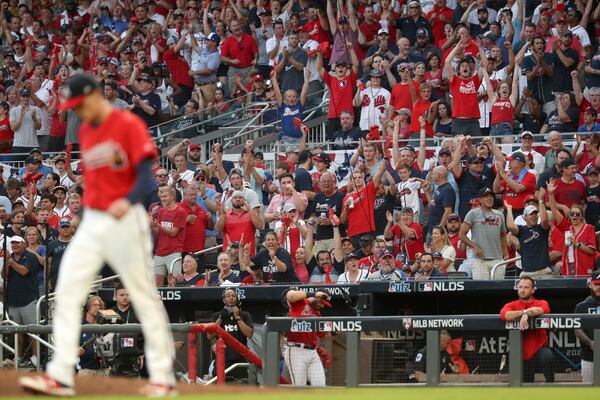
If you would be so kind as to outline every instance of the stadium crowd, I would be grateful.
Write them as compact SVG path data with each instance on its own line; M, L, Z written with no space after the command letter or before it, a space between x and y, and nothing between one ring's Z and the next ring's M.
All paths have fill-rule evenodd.
M140 115L154 135L167 133L162 122L170 121L178 141L166 154L173 171L157 162L145 202L155 240L154 272L158 286L206 286L306 282L346 283L367 280L444 279L451 275L496 280L521 273L540 278L587 277L599 266L596 233L600 228L600 52L595 52L600 24L600 6L591 0L495 1L288 0L160 1L79 0L1 1L3 67L0 80L0 157L7 163L24 160L25 167L4 172L0 188L0 220L10 238L7 305L21 309L25 321L43 288L44 265L50 268L51 288L55 285L60 259L81 217L80 200L85 188L76 154L79 121L74 111L61 111L67 77L84 72L96 75L110 104ZM279 141L286 149L271 169L249 140L236 163L228 160L219 142L210 149L211 163L201 163L201 147L192 140L217 125L253 113L252 104L270 102L273 111L263 122L277 122ZM303 117L307 109L320 106L324 89L328 92L326 144L308 142ZM222 250L196 257L193 253L222 244ZM492 268L519 255L521 260ZM127 162L118 153L114 163Z

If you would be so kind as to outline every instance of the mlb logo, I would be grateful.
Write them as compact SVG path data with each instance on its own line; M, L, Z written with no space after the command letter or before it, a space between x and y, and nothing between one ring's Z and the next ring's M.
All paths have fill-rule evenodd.
M410 330L412 327L412 319L410 318L403 318L402 321L403 325L405 329L406 330Z
M124 347L134 347L134 339L132 338L121 338L121 346Z
M427 283L423 283L421 287L421 291L426 292L432 292L433 290L433 283L431 282L425 282Z
M323 321L319 322L319 331L324 332L332 332L333 330L333 323L330 321Z
M547 318L536 319L536 328L542 328L542 329L546 328L546 329L550 327L550 320L551 319Z

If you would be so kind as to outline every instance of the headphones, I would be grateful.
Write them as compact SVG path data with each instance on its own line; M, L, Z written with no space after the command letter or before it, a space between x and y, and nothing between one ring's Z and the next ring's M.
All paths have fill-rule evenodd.
M238 291L233 288L229 287L225 289L224 290L222 293L222 298L224 301L225 296L228 291L232 291L235 294L236 298L236 303L235 305L239 307L241 306L241 302L239 298Z

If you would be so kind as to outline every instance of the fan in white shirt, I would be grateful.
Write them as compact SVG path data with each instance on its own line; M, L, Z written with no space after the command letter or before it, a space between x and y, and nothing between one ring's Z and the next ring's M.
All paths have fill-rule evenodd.
M345 267L345 272L338 277L337 284L348 283L354 283L366 280L369 274L368 269L361 269L359 266L359 259L357 255L352 252L344 257Z

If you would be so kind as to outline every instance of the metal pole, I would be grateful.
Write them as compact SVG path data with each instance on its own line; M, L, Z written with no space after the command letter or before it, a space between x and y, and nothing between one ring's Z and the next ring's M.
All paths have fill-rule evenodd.
M600 329L595 329L593 336L593 366L593 375L592 386L600 386Z
M197 382L196 377L197 379L197 337L195 333L191 332L188 335L188 350L187 354L188 360L188 377L189 381L195 384Z
M440 344L439 342L440 332L436 330L428 330L426 333L426 345L427 349L426 354L426 382L427 386L438 386L441 367L440 358Z
M522 343L522 332L517 329L509 330L509 386L516 387L522 386L523 378Z
M2 274L3 278L3 297L2 301L3 307L3 313L2 320L6 320L8 316L7 295L8 273L8 268L7 264L8 258L7 243L6 230L5 226L2 230L3 236L2 250L3 264Z
M279 338L279 333L267 331L266 333L264 342L265 356L263 363L263 377L264 385L268 387L276 387L279 382L280 349Z
M359 367L360 363L359 351L360 341L360 332L348 332L346 335L346 387L358 387L360 379Z
M216 365L217 379L217 383L221 385L225 384L225 352L226 346L224 341L222 338L218 338L216 342L216 351L215 349L216 357Z

